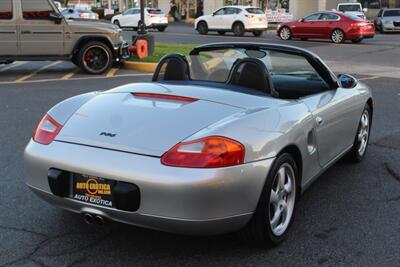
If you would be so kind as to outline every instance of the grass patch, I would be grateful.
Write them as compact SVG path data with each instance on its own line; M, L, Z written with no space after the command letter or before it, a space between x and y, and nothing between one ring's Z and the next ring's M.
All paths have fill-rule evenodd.
M189 53L196 45L192 44L180 44L166 43L162 43L156 42L155 45L155 51L153 56L145 57L147 58L140 59L135 56L128 59L128 61L149 62L153 63L157 63L162 57L168 54L174 53L178 53L184 55L188 55Z

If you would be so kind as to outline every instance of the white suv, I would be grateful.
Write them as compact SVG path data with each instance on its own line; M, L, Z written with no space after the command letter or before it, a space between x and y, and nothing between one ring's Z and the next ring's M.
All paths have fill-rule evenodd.
M261 36L263 32L267 30L268 24L266 15L263 10L257 7L245 6L225 6L212 13L211 15L205 15L196 19L194 28L201 34L206 34L210 31L215 31L222 35L228 32L233 32L237 36L243 36L245 32L252 32L256 36Z
M149 8L145 8L145 22L146 28L151 28L156 29L161 32L162 32L167 28L168 24L168 19L165 13L164 13L159 9ZM121 14L117 15L112 18L111 22L121 28L127 27L137 29L139 28L140 16L140 8L131 8Z

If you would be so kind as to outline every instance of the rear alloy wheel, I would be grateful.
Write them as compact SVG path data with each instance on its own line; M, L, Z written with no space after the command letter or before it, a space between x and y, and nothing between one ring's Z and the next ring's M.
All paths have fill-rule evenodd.
M290 28L288 27L284 27L280 30L279 35L282 40L290 40L292 38L292 34Z
M208 33L208 27L206 23L202 21L203 22L199 22L199 24L197 26L197 31L200 33L198 34L205 35Z
M364 157L365 156L368 145L370 132L371 120L372 116L371 115L371 109L370 107L367 103L366 105L361 116L359 124L353 145L353 146L348 155L348 159L351 161L356 163L361 162Z
M225 33L225 31L218 31L219 36L220 35L224 35Z
M121 27L121 26L118 20L116 20L112 23L115 25L119 27L120 29Z
M243 36L245 32L245 29L243 24L239 22L238 22L233 25L233 31L236 36Z
M255 37L260 37L263 33L263 31L254 31L252 32Z
M283 241L286 234L291 224L295 208L297 189L297 184L296 186L298 171L296 163L290 154L284 153L277 157L272 167L268 176L256 210L251 220L246 227L239 232L239 235L247 241L269 245L276 245Z
M84 71L90 74L101 74L107 71L111 67L113 60L113 56L111 51L106 44L101 42L95 41L94 42L90 42L84 45L81 49L79 53L78 59L79 65Z
M339 29L334 30L331 34L331 38L332 42L339 44L339 43L343 43L345 40L345 35L343 31Z

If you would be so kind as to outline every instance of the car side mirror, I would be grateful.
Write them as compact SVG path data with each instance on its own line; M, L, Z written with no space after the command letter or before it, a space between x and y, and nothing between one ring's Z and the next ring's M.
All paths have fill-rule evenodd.
M366 13L368 12L368 8L363 8L363 12Z
M297 21L299 22L304 22L304 18L302 18Z
M214 12L213 11L212 16L215 16L217 14Z
M358 82L356 78L350 75L344 74L339 74L338 76L338 80L340 87L348 89L353 88L358 84Z
M60 24L63 18L63 17L60 13L52 12L48 15L50 16L48 17L50 20L55 22L55 24Z

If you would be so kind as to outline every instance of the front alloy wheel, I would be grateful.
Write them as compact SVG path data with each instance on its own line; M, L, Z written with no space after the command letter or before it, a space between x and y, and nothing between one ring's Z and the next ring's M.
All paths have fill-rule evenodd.
M342 30L338 29L337 29L333 31L331 35L331 40L335 43L340 43L344 42L345 38L344 32Z
M113 59L112 53L106 44L100 42L94 41L96 42L91 42L83 46L79 54L79 64L87 73L94 74L101 74L107 71L111 67Z
M297 181L298 171L296 163L291 155L287 153L283 153L275 159L274 163L271 168L268 176L256 210L251 220L246 227L239 232L240 237L252 243L259 243L267 245L276 245L283 241L291 223L295 209L297 189Z
M292 37L291 31L288 27L284 27L280 30L279 35L282 40L290 40Z

